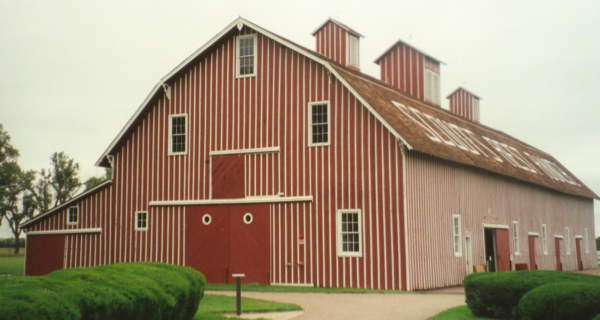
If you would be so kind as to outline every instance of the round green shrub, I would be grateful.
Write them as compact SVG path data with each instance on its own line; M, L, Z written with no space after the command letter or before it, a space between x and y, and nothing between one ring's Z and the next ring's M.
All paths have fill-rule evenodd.
M151 320L166 319L185 320L192 319L202 297L206 281L203 275L191 268L157 263L132 263L102 266L91 268L82 268L62 270L40 277L7 277L0 280L0 311L0 319L75 319L138 319Z
M521 299L518 305L518 313L521 319L528 320L570 320L574 319L583 320L589 320L594 318L600 311L600 283L592 282L584 282L580 281L572 282L567 281L549 284L538 287L526 293Z
M488 317L505 319L508 318L514 318L517 314L517 307L522 296L532 289L546 284L563 281L584 281L600 282L600 277L588 275L553 271L514 271L510 272L475 273L466 277L464 282L466 301L473 314L480 317Z

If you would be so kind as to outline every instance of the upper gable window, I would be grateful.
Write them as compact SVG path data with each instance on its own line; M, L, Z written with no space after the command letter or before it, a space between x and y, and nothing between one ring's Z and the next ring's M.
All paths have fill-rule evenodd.
M185 154L187 149L186 150L187 136L187 114L180 114L176 115L169 115L169 155Z
M328 102L315 102L309 104L309 108L308 113L309 117L308 121L309 125L308 131L309 135L309 146L329 145L329 113Z
M349 34L348 35L348 64L357 68L359 68L359 38L353 35Z
M68 208L67 217L67 224L70 225L74 225L78 223L78 208L77 206L73 206Z
M243 35L237 37L237 77L244 77L255 76L256 72L256 37L255 33L250 35Z

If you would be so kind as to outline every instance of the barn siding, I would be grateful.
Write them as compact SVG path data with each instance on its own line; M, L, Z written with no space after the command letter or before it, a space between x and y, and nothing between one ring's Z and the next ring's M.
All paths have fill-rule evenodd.
M425 57L418 51L408 46L401 44L396 45L377 62L380 66L381 80L396 88L402 92L418 99L424 100L424 70Z
M321 54L343 65L347 65L347 42L348 32L343 28L332 22L329 22L314 34L316 38L316 51Z
M405 280L400 240L403 228L402 187L402 159L397 141L348 90L321 66L259 34L257 40L257 73L255 77L235 79L235 36L227 37L202 58L192 64L171 83L171 98L160 95L137 124L115 154L112 186L100 195L103 200L82 211L99 219L86 218L79 227L102 227L100 236L69 235L67 241L66 267L135 261L157 261L185 265L185 207L149 207L149 201L212 199L210 151L280 147L278 152L245 154L245 191L247 196L314 196L310 203L271 204L271 281L282 283L311 283L318 286L361 287L388 289L403 289ZM363 257L336 257L336 209L362 209L364 249ZM307 117L308 102L330 101L330 146L308 147ZM186 155L168 156L168 116L186 112L188 119L188 149ZM144 232L134 231L135 211L149 211L149 230ZM298 243L300 229L305 236L305 246Z
M540 269L555 270L554 235L565 235L565 227L570 226L572 248L570 256L566 254L563 240L561 259L565 270L576 270L575 235L584 235L584 227L590 228L588 233L594 235L593 210L592 200L565 195L475 169L469 168L425 155L410 152L406 158L407 180L407 214L408 256L410 275L410 288L415 289L423 289L461 284L466 272L466 258L464 254L464 238L467 233L472 235L473 255L473 264L485 264L484 247L483 224L500 224L512 227L512 220L519 220L520 236L520 256L514 256L513 263L529 263L529 255L527 237L527 232L536 232L541 234L541 224L547 224L548 232L548 255L543 254L541 237L536 243L536 259ZM463 257L455 257L452 246L452 214L461 214ZM582 257L585 268L595 267L594 244L590 238L590 253L586 254L582 242ZM513 234L510 228L509 233L511 255L514 254Z

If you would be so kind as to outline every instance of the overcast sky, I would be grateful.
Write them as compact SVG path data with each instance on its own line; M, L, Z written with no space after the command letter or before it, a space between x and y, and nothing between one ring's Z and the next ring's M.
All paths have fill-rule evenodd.
M64 151L80 163L82 179L104 173L93 164L159 79L238 16L242 16L274 32L310 48L315 48L311 32L330 16L341 21L366 36L361 41L361 67L363 72L379 77L379 69L372 61L398 39L404 39L446 63L441 72L443 98L458 86L464 86L483 98L481 105L481 122L512 135L553 155L596 192L600 193L600 104L597 96L600 85L600 1L462 1L341 1L305 0L294 3L287 1L28 1L0 1L0 121L11 136L13 145L21 151L20 164L27 169L48 168L50 153ZM6 226L2 226L0 237L7 235ZM596 232L600 231L600 219L596 218ZM600 213L600 205L596 204L596 212Z

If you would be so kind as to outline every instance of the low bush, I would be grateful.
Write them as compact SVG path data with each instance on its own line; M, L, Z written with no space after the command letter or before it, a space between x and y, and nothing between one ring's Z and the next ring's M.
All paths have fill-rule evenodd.
M22 276L0 278L0 319L22 320L29 319L142 319L146 320L159 319L178 319L185 320L192 319L202 297L206 281L203 275L191 268L153 263L133 263L62 270L40 277L26 277Z
M565 281L577 281L600 282L600 277L590 275L551 271L514 271L512 272L480 273L475 273L466 277L464 283L467 304L472 311L474 315L503 319L516 317L517 307L522 296L532 289L546 284Z
M521 319L532 320L544 320L548 319L565 320L575 319L582 320L590 320L600 313L600 283L579 281L577 282L561 282L544 285L531 290L522 297L518 305L518 313Z

